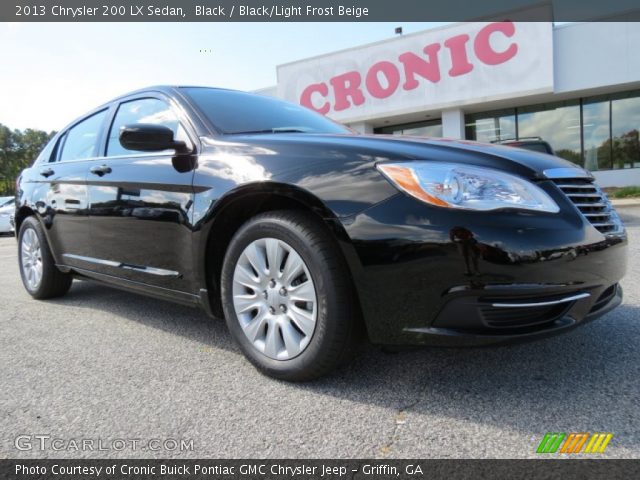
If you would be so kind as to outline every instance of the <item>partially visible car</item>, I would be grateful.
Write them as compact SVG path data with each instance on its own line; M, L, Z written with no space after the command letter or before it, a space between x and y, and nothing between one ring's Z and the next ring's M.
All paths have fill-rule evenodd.
M6 205L0 207L0 234L14 233L13 215L15 210L14 205L14 201L12 198L12 202L10 202Z
M521 148L537 152L555 155L555 153L551 145L540 137L522 137L517 139L507 139L499 141L493 142L498 144Z
M3 197L0 197L0 208L8 206L11 206L15 205L15 197L13 196L7 196Z

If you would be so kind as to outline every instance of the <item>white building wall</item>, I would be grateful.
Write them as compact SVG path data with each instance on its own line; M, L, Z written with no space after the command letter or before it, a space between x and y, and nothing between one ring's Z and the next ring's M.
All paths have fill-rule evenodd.
M602 187L615 187L636 186L640 185L640 168L635 168L631 169L608 170L592 172L598 184Z
M442 110L441 120L443 132L443 136L447 138L460 139L465 139L465 122L464 111L461 109Z
M600 88L610 90L612 86L630 84L640 84L640 23L636 22L625 23L619 22L595 22L561 26L554 28L554 63L555 81L554 92L558 94Z
M362 134L373 134L374 132L374 128L372 124L365 122L356 122L358 123L353 123L348 125L349 127L358 132Z

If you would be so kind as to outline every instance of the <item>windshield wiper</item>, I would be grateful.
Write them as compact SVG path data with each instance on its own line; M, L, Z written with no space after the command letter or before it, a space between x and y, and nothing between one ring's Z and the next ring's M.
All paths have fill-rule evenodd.
M260 130L244 131L230 132L230 134L251 134L274 133L309 133L304 130L295 128L283 127L278 128L266 129Z

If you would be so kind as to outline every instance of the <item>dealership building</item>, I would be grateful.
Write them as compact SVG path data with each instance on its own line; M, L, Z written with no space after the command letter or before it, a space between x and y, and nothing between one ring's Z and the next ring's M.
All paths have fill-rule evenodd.
M602 186L640 185L640 54L640 23L602 22L557 25L541 22L494 22L457 24L394 38L277 66L278 85L259 92L305 105L361 132L456 138L491 142L539 137L548 142L559 156L592 170Z

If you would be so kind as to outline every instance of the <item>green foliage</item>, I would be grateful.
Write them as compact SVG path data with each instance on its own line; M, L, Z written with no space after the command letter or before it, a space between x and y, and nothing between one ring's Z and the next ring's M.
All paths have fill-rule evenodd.
M640 186L631 186L627 187L623 187L611 193L609 196L613 198L625 198L640 197Z
M15 180L22 170L30 165L47 143L55 134L55 132L47 133L43 131L31 129L19 130L12 130L0 123L0 195L10 195L14 194Z
M555 151L556 155L578 165L582 165L582 160L580 152L576 152L572 150L568 149L561 149Z

